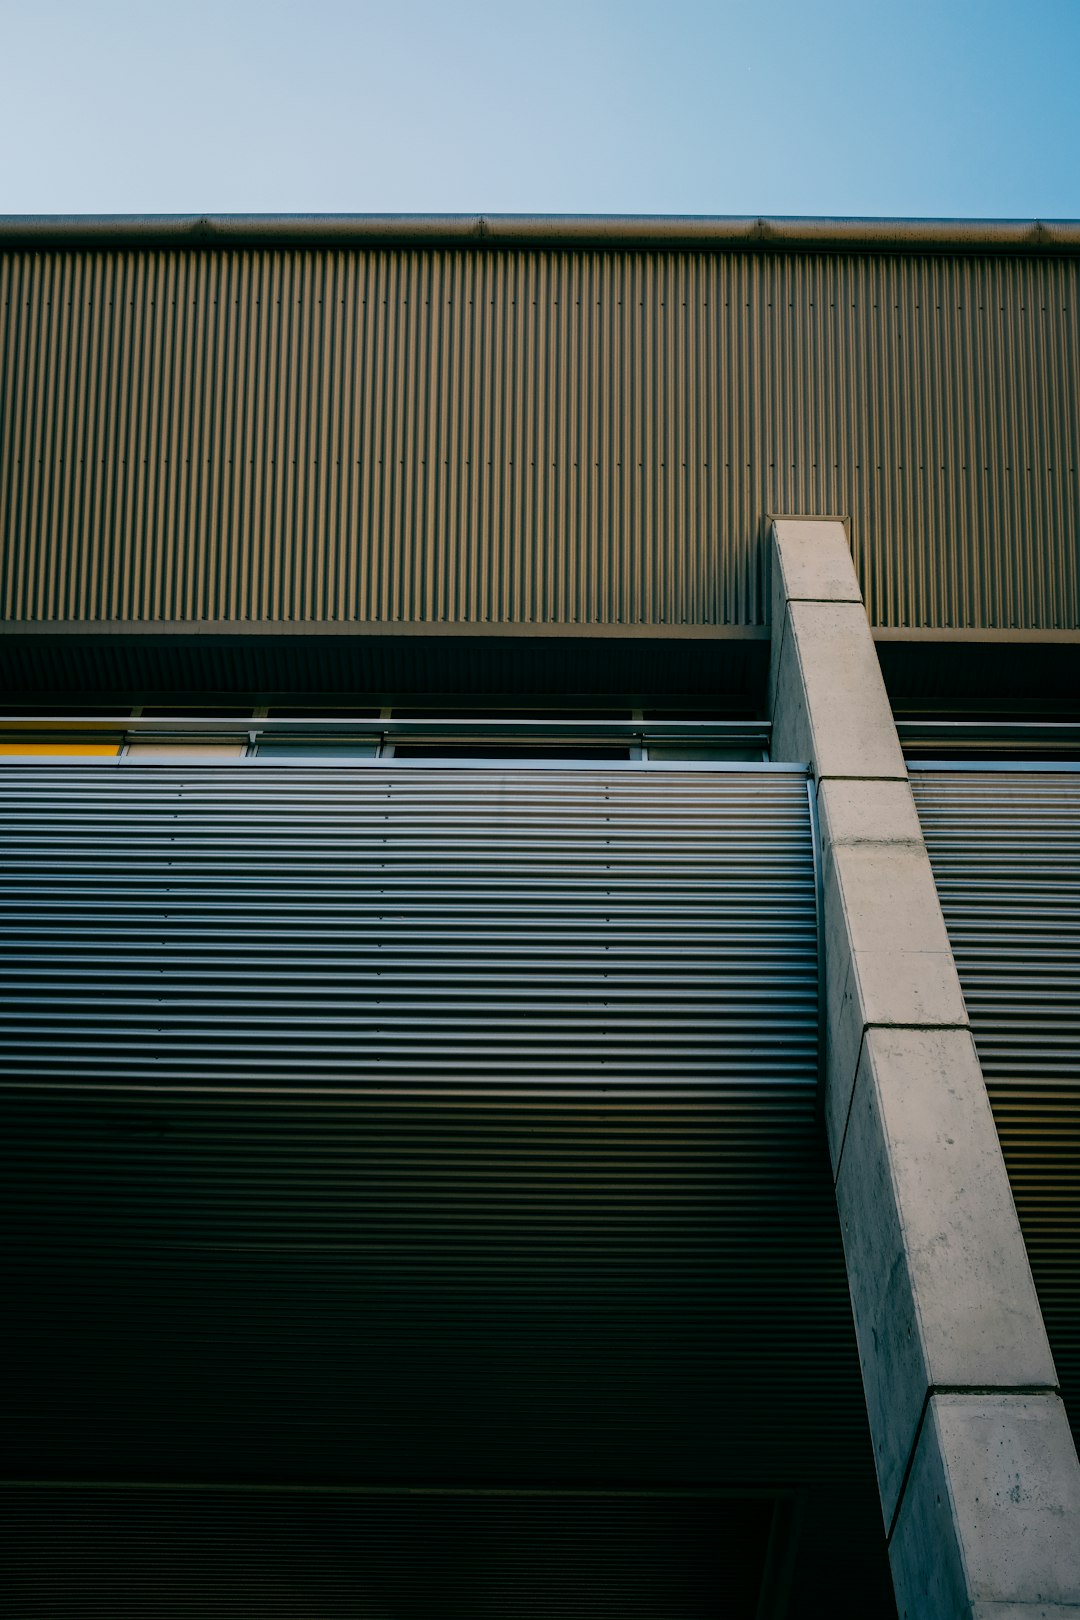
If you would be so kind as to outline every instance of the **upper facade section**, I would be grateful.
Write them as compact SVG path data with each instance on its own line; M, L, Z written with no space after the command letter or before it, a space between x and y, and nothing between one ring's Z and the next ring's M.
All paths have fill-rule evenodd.
M768 620L764 548L772 514L845 516L870 619L880 627L1073 631L1080 622L1080 226L899 222L576 220L239 219L227 220L0 220L0 615L13 621L315 622L758 627Z

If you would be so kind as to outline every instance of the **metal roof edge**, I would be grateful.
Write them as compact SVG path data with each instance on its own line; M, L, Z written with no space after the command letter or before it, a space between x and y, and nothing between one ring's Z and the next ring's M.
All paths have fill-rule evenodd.
M1022 220L606 215L446 214L274 214L164 215L55 215L0 216L0 248L34 250L68 247L188 248L303 247L419 247L511 249L690 249L700 251L758 249L815 251L1049 253L1080 253L1080 220Z

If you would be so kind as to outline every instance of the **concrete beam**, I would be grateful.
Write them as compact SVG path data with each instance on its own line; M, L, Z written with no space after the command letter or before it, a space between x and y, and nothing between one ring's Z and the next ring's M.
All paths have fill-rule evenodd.
M778 519L773 528L770 691L774 759L808 760L814 775L822 849L826 1012L826 1121L882 1507L903 1620L996 1615L1001 1620L1080 1614L1080 1468L1057 1391L1056 1376L937 893L842 524Z
M836 1184L851 1294L858 1308L860 1354L885 1521L893 1523L929 1391L944 1388L1055 1388L1056 1378L985 1088L970 1032L962 1029L867 1029Z
M812 760L819 773L825 776L906 780L905 768L865 611L860 603L797 602L788 604L782 622L781 641L771 673L771 701L777 754Z
M892 1565L900 1618L972 1616L974 1620L1063 1620L1078 1613L1077 1564L1080 1491L1075 1453L1061 1401L1055 1394L939 1393L930 1398L905 1492L905 1507L892 1537Z

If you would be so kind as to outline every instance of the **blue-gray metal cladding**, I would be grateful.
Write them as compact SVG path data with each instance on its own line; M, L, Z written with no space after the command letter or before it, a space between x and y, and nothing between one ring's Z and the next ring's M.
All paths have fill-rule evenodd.
M78 934L92 946L82 994L69 997L48 986L26 1002L27 1021L13 1023L5 1071L11 1078L219 1084L373 1082L495 1081L688 1085L805 1083L816 1062L817 971L813 873L803 773L768 769L720 773L521 769L313 771L214 767L188 781L182 770L123 773L83 766L0 776L0 793L15 795L3 820L5 893L14 932L57 926L65 953ZM162 973L146 969L163 930L200 928L261 959L242 991L217 971L213 983L163 996ZM286 933L300 952L277 969ZM103 1003L90 984L103 980L116 993ZM116 922L116 963L104 931ZM78 921L70 911L76 897L88 908ZM38 1018L50 1008L51 1028L43 1035ZM314 979L300 970L313 952Z
M912 771L913 786L1065 1400L1075 1434L1080 1438L1080 772L1048 768L1000 770L923 767Z
M125 771L89 766L9 767L0 776L4 855L2 967L10 1009L3 1045L4 1181L19 1209L25 1302L14 1308L20 1373L6 1381L8 1465L19 1477L200 1479L234 1477L300 1481L814 1483L834 1489L833 1538L859 1532L871 1565L885 1556L834 1201L816 1123L818 974L813 861L805 780L799 771L654 772L143 767ZM79 1379L60 1377L56 1359L80 1361Z
M77 1614L80 1620L170 1620L258 1616L258 1620L355 1620L359 1617L460 1620L499 1616L522 1620L702 1620L753 1620L782 1610L757 1602L775 1505L768 1496L738 1500L719 1492L624 1490L525 1490L236 1488L156 1488L66 1482L54 1487L0 1486L6 1545L4 1584L7 1612L23 1620ZM718 1570L722 1570L723 1605L717 1608Z
M869 613L879 626L1075 628L1080 624L1080 261L1074 256L655 251L351 250L54 250L2 254L0 487L3 615L19 619L322 620L657 624L764 623L764 542L768 513L845 513Z

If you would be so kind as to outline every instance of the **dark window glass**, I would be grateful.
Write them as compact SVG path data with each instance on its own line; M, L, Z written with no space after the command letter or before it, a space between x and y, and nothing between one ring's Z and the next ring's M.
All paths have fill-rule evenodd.
M171 705L150 705L142 707L142 718L185 718L208 719L251 719L253 711L251 706L237 707L219 706Z
M267 708L267 718L272 718L305 720L309 719L326 720L378 719L380 714L379 708L296 707L275 705Z
M272 740L260 740L257 749L257 758L297 762L346 762L351 759L376 757L379 745L375 739L337 742L330 740L321 743L318 739Z
M594 746L547 744L520 745L488 743L479 740L471 744L394 742L394 758L516 759L526 761L532 759L588 759L609 760L630 758L630 748L623 746L598 744Z
M394 719L447 719L507 721L629 721L632 717L630 709L584 709L562 708L536 709L487 707L483 708L411 708L394 706L390 712Z
M25 705L5 703L0 708L0 718L127 718L131 712L131 705L119 706L107 703L89 705L84 703L42 704Z
M695 722L758 721L760 717L751 710L723 710L704 708L699 710L650 708L642 711L644 721L669 722L691 721Z

